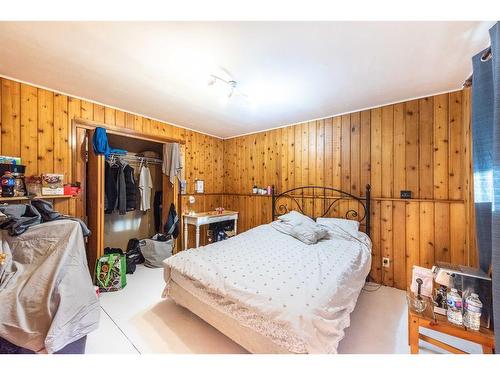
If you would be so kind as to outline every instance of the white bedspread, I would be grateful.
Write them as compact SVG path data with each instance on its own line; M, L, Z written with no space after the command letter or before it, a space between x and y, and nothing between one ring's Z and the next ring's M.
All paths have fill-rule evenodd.
M294 344L289 347L290 351L313 353L336 353L338 344L350 322L349 316L353 309L370 268L371 258L371 244L369 238L361 232L356 240L343 232L329 233L329 238L312 245L306 245L293 237L279 232L269 225L262 225L225 241L181 252L165 261L165 279L168 287L172 269L204 286L208 290L236 303L287 330ZM301 343L303 350L297 350L297 342ZM272 331L267 334L273 340Z

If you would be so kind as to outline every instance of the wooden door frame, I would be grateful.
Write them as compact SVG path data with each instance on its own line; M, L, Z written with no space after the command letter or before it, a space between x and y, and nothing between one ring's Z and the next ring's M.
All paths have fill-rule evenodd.
M72 160L76 160L77 128L92 130L98 127L105 128L107 133L138 139L159 143L178 143L184 145L186 142L182 139L160 136L150 135L130 129L102 123L81 118L76 117L71 120L71 154ZM76 163L72 163L72 168L73 176L76 176Z
M91 139L88 135L89 132L93 131L98 127L105 128L107 133L135 139L138 139L162 144L171 143L178 143L185 146L185 141L181 139L161 136L150 135L130 129L114 126L80 118L75 118L71 120L71 144L72 176L77 176L77 165L76 160L82 155L77 155L77 133L78 129L84 129L87 133L88 151L87 158L90 158L90 154L93 153L92 148ZM179 184L171 185L168 176L162 174L162 188L163 192L162 203L162 222L165 223L168 216L169 206L168 202L177 202L178 211L181 209L181 198ZM96 248L96 254L88 254L90 272L93 273L94 263L103 253L102 245L104 242L104 213L102 205L98 204L94 206L97 210L102 211L101 216L93 217L92 221L98 229L98 233L92 233L91 236L98 236L88 240L97 245L91 247ZM98 168L98 172L99 176L96 180L99 186L96 191L104 193L104 168ZM179 236L176 242L176 248L179 249L181 245L180 240L182 236ZM85 188L81 193L86 196L88 183L86 181ZM99 156L102 160L102 165L104 165L104 158L100 154ZM87 212L87 218L93 213ZM85 180L87 180L87 174L85 171Z
M92 271L98 258L103 255L104 243L104 171L105 165L104 156L96 154L93 152L88 152L87 159L88 160L85 164L85 188L82 192L85 196L87 219L87 224L91 231L87 241L87 258L90 270ZM93 166L92 181L88 181L86 172L89 166ZM87 142L95 134L95 129L86 131ZM103 214L97 214L101 212Z

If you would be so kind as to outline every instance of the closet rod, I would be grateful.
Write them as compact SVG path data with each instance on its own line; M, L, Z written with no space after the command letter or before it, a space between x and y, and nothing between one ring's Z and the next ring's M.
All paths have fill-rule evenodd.
M111 153L110 156L116 158L118 158L129 161L144 161L150 163L157 163L161 164L163 162L161 159L155 158L136 155L127 154Z

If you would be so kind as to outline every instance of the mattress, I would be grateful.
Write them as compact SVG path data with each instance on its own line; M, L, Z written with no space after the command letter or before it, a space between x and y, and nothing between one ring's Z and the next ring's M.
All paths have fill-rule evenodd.
M338 343L343 337L345 328L350 324L349 316L352 311L370 268L371 256L371 245L368 237L361 233L355 237L332 231L327 238L313 245L307 245L274 229L271 225L262 225L225 241L181 252L165 261L165 280L167 284L164 295L171 295L172 285L177 285L204 304L237 321L243 329L250 329L260 335L264 336L282 352L303 353L336 353Z
M194 295L172 280L169 286L168 296L176 302L177 304L186 308L198 316L212 326L247 350L251 353L260 354L266 354L270 353L281 354L293 354L280 345L278 345L265 335L261 334L251 327L242 325L240 321L210 302Z

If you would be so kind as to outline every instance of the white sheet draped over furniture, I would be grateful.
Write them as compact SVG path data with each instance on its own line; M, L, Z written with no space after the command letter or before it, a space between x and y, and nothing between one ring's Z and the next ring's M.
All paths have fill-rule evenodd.
M100 307L88 268L84 241L80 224L70 220L58 220L30 227L27 231L16 237L11 236L5 231L0 231L0 244L2 252L7 253L7 260L4 266L0 266L0 336L11 343L31 351L52 353L58 351L67 345L87 335L98 328Z
M164 295L168 295L170 285L176 282L172 278L173 270L189 281L191 285L181 285L185 289L191 288L190 293L204 299L213 307L239 321L241 325L252 329L267 337L276 344L292 353L336 353L338 344L344 335L344 329L350 325L349 315L353 310L370 268L371 258L371 244L368 237L359 231L357 238L353 238L340 231L331 231L327 238L313 245L308 245L267 225L262 225L230 239L207 246L181 252L165 261L165 278L167 285ZM177 276L177 283L182 283Z

